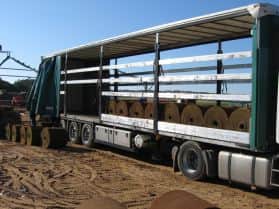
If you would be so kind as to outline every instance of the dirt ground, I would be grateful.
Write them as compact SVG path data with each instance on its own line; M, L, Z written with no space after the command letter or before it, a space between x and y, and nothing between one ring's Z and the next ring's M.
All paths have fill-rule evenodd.
M249 189L238 186L231 186L225 182L208 180L201 182L197 182L189 181L179 173L173 173L171 167L164 165L153 164L139 159L135 155L101 147L94 149L86 149L79 146L69 146L62 150L47 150L37 147L32 147L24 146L5 141L0 141L0 209L40 208L57 209L66 209L75 208L80 202L96 195L109 196L127 205L129 209L141 209L148 208L153 199L168 191L176 189L182 189L192 193L224 209L248 209L252 208L259 209L272 209L279 208L279 192L271 191L266 192L262 191L252 192Z

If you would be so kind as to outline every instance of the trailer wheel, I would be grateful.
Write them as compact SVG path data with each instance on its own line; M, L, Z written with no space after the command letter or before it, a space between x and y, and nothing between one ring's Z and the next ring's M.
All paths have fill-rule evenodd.
M88 147L92 147L94 143L93 131L93 127L89 124L84 124L82 127L81 136L82 144Z
M79 144L80 142L79 131L80 133L78 123L74 122L71 122L69 128L68 132L69 134L69 138L71 142L75 144Z
M180 147L178 155L178 166L181 172L188 178L194 180L199 180L203 178L205 174L205 163L203 157L201 148L197 143L189 141L184 143L180 146Z

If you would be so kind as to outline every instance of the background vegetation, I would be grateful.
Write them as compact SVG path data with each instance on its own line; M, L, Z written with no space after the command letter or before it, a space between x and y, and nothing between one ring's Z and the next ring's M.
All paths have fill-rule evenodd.
M8 92L27 92L31 89L33 81L32 79L26 79L18 80L16 81L12 84L8 82L3 80L0 77L0 89L5 90Z

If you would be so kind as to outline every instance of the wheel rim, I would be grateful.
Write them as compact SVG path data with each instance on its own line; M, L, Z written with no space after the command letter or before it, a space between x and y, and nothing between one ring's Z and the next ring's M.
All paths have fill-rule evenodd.
M71 140L75 140L78 136L78 128L76 124L74 123L72 123L70 127L69 133L70 137Z
M82 135L82 139L84 143L88 143L91 137L91 127L89 125L85 125L83 129Z
M186 172L192 173L196 172L198 169L199 162L199 158L198 154L195 150L191 149L189 150L188 151L184 153L182 163L183 163L183 167L188 171Z

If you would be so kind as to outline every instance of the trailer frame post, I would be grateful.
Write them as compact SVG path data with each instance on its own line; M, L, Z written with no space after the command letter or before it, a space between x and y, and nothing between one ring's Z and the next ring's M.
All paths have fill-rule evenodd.
M274 15L268 15L256 19L253 29L253 40L252 77L252 98L250 138L250 148L256 151L267 152L273 152L276 148L276 119L277 97L278 71L279 67L278 56L279 50L277 46L279 42L278 38L279 30L279 17Z
M222 74L224 73L223 64L222 60L217 60L217 74ZM218 80L216 84L216 92L217 94L221 94L222 92L222 86L223 82L220 80ZM217 54L223 54L222 46L222 42L220 41L218 41L218 47ZM221 103L221 101L217 101L217 105L220 105Z
M156 33L154 49L155 49L154 67L154 87L153 106L153 121L154 135L157 136L158 132L158 128L159 110L159 85L160 67L159 61L160 59L160 48L159 33Z
M102 108L102 83L103 61L103 45L100 46L99 59L100 59L99 66L100 70L99 68L98 83L98 115L100 120L101 120Z
M115 68L114 71L114 78L119 78L119 72L117 68ZM118 92L118 83L114 83L114 92ZM118 61L116 57L115 59L114 62L115 60L114 64L117 65ZM114 97L114 100L118 99L116 98L118 97Z
M68 53L66 53L65 56L64 71L65 72L64 75L64 108L63 106L64 110L64 116L68 115L67 114L67 73L68 57Z

